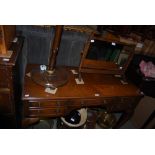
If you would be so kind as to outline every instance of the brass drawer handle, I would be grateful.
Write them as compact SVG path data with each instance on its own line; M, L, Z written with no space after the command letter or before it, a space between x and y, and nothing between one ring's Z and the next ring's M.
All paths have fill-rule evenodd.
M10 91L10 89L8 88L0 88L0 93L9 93Z

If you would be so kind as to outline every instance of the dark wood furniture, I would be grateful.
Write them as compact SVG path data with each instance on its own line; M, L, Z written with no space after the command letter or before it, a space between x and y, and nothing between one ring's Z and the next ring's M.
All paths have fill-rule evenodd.
M70 111L74 109L78 109L84 107L104 107L109 112L123 112L122 115L113 128L118 128L126 122L130 118L133 113L135 108L142 96L141 96L137 87L130 83L125 85L121 83L119 78L117 78L112 75L95 74L89 73L81 73L85 84L80 85L76 85L75 78L79 76L74 74L69 70L72 68L67 68L69 73L69 79L67 84L63 86L58 88L56 94L50 94L45 92L45 88L37 84L32 81L31 77L26 75L33 69L39 67L39 65L28 65L26 71L25 80L23 88L23 92L22 96L23 102L23 119L22 123L23 129L29 125L33 122L42 118L57 117L63 116L67 115Z
M7 57L5 56L9 57L11 56L9 52L7 51L10 49L11 43L13 40L15 36L16 32L16 26L10 25L0 25L0 57Z
M132 42L128 39L124 39L120 36L107 32L106 31L104 35L100 34L101 35L92 33L85 44L84 48L82 52L81 60L79 68L79 79L81 79L81 72L92 73L114 74L118 74L124 78L124 74L134 54L135 44L136 43Z
M17 42L12 44L10 48L13 52L12 56L8 59L4 58L0 58L0 128L15 128L17 127L16 110L16 106L18 103L18 102L20 99L19 85L18 62L19 55L21 51L23 43L23 38L21 38L19 37Z

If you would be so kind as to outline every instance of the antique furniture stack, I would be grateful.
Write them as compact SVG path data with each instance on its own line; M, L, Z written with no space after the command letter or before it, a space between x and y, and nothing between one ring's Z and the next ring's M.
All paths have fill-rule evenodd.
M19 81L18 66L18 61L19 55L21 51L23 42L23 38L17 38L15 35L15 26L0 26L0 74L0 128L17 128L18 124L17 121L17 117L16 108L19 103L20 99ZM13 41L14 37L16 39Z

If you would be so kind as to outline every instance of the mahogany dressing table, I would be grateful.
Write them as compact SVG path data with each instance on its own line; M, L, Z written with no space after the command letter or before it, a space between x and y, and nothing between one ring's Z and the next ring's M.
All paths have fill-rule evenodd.
M119 78L113 75L109 75L89 73L82 73L82 77L85 84L76 84L75 79L78 75L71 73L71 69L78 71L78 68L65 68L68 72L68 83L63 86L58 88L57 92L53 95L45 92L45 88L33 82L29 74L32 69L40 67L37 65L32 65L28 64L26 69L25 76L25 82L23 88L23 92L22 96L23 102L23 112L22 127L24 128L40 119L44 118L59 117L67 115L71 111L75 109L79 109L85 107L101 107L105 108L109 112L122 112L121 116L113 128L119 128L125 123L129 120L133 113L136 106L142 97L137 87L129 82L128 84L122 84Z

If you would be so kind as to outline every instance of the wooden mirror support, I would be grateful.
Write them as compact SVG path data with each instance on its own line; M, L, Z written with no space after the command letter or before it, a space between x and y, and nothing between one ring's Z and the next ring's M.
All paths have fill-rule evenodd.
M37 69L31 71L31 76L33 81L40 85L54 89L58 87L62 86L67 83L68 79L68 73L65 68L60 67L56 67L55 65L56 63L56 59L58 52L61 39L62 32L62 28L64 28L60 25L56 25L58 26L55 26L55 34L51 50L49 58L49 63L47 67L47 69L43 70L37 68Z
M119 75L123 78L125 78L124 74L133 56L135 47L135 44L133 44L122 42L120 41L119 37L113 35L109 35L109 34L104 36L100 35L96 35L92 34L90 36L85 44L84 48L82 52L80 65L79 68L79 80L81 80L81 74L82 72L91 73L98 73Z

